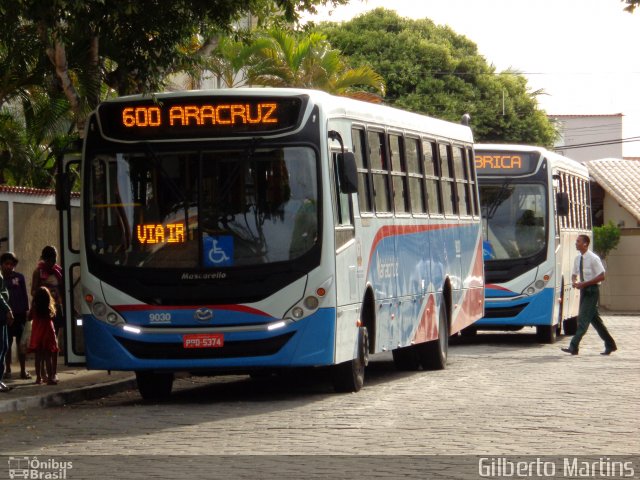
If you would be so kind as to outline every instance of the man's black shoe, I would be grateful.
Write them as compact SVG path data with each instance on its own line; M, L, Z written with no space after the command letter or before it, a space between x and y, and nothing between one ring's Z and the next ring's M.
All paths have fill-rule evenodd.
M615 346L613 347L607 347L602 353L601 351L601 355L609 355L613 352L617 351L617 347Z
M566 353L570 353L572 355L578 355L578 351L573 349L569 347L570 348L561 348L562 351Z

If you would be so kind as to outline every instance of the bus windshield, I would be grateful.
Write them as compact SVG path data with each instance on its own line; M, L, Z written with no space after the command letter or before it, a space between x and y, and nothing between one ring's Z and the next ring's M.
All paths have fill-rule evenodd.
M192 269L229 268L294 260L309 251L318 241L318 222L319 212L316 155L313 149L306 147L257 148L244 150L156 151L147 145L136 150L125 149L121 152L97 152L89 155L89 179L87 246L98 261L115 266Z
M484 238L483 253L485 261L496 260L512 260L530 257L538 253L546 247L547 204L545 187L541 184L529 183L514 183L506 179L503 183L489 184L483 183L479 186Z

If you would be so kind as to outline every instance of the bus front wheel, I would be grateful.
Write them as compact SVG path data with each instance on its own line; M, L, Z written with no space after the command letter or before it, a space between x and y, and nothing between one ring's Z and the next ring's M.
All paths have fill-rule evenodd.
M576 333L577 329L577 317L572 317L563 321L563 327L565 335L573 335Z
M332 380L335 392L356 392L360 390L364 384L364 380L365 368L368 363L368 354L369 348L368 335L368 331L366 327L358 327L358 338L357 357L351 360L332 366Z
M541 343L551 344L555 343L557 337L556 335L557 329L557 325L537 325L536 328L536 332L537 340Z
M174 377L173 373L162 373L143 371L136 371L136 379L139 392L143 399L152 401L163 400L167 399L171 394Z

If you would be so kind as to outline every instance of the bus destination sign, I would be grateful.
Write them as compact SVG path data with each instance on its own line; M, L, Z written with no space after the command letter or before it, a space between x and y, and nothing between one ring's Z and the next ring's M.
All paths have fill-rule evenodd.
M540 154L535 152L519 152L497 151L475 151L475 159L476 171L485 175L512 175L532 173L536 168Z
M302 97L243 97L207 96L159 99L156 103L152 100L142 100L107 102L98 106L98 118L101 131L105 137L126 141L174 139L187 139L272 133L289 130L299 124L302 111Z

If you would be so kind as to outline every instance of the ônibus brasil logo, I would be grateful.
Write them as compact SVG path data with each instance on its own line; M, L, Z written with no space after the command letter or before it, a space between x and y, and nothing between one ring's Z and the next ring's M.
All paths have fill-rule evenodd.
M49 480L63 480L68 478L67 471L73 468L72 461L61 461L51 458L42 460L37 457L12 457L8 458L9 476L10 479L26 479Z

